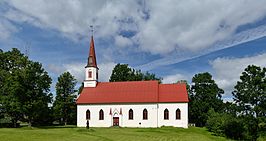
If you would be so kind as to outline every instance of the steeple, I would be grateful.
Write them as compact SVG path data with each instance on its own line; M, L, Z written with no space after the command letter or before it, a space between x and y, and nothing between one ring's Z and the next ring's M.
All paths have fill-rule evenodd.
M95 87L97 86L98 78L98 69L96 59L96 57L94 43L93 36L91 36L91 39L89 53L88 60L87 64L85 68L85 74L84 87Z
M97 68L97 63L96 59L95 50L93 36L91 36L90 48L89 53L87 65L86 67L93 67Z

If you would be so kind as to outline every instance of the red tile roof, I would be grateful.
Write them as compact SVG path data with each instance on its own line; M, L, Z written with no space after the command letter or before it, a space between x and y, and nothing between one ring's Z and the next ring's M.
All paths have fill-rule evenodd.
M93 36L91 36L90 48L88 62L87 63L87 67L96 67L97 69L97 63L96 59L95 50ZM91 57L92 61L90 63L90 59Z
M158 81L129 81L125 82L99 82L95 88L89 87L83 88L82 92L77 100L77 104L89 104L120 103L147 103L180 102L188 102L188 95L186 89L186 84L181 83L177 84L159 84Z

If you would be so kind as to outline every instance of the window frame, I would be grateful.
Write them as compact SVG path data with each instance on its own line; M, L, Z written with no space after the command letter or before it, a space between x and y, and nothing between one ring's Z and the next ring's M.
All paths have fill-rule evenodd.
M88 71L88 78L92 78L92 71Z
M176 120L181 120L181 110L179 108L175 110L177 111L175 112L176 114Z
M99 120L104 120L104 111L101 109L99 112Z
M169 120L169 110L166 108L164 111L164 120Z
M143 120L148 120L148 110L145 108L143 111Z
M91 116L90 115L90 111L89 108L86 112L86 120L90 120Z
M128 119L130 120L134 120L134 111L131 109L130 108L128 115Z

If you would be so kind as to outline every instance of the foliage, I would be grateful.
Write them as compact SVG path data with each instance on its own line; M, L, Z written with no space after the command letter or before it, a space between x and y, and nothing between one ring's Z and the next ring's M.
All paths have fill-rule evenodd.
M139 70L136 70L129 67L128 64L117 64L112 71L112 73L109 80L111 82L128 81L134 81L151 80L157 80L161 83L162 78L157 78L155 74L149 73L150 72L143 73Z
M249 65L244 71L240 77L240 81L238 81L235 87L233 92L234 100L238 108L237 111L239 116L243 117L245 125L246 131L247 129L245 136L250 140L256 140L261 132L264 130L262 125L265 123L266 111L266 68L262 68L258 66L253 65Z
M261 68L257 66L253 65L249 65L245 70L240 77L240 81L238 81L234 91L233 90L234 101L237 103L240 108L240 112L247 114L256 114L256 117L265 117L266 115L266 75L265 77L266 68Z
M208 113L208 119L206 125L207 129L211 132L212 132L216 135L222 136L226 136L226 137L238 140L243 139L244 139L244 130L245 132L244 126L242 120L239 120L239 118L235 117L234 116L227 113L218 113L216 112L212 109L210 109Z
M11 118L12 123L13 123L15 127L18 120L24 120L28 122L30 127L34 120L38 122L40 120L37 120L41 114L45 114L45 112L48 108L48 103L51 103L52 96L49 92L50 85L51 83L51 79L46 71L42 67L40 63L29 60L28 57L23 55L20 51L16 49L12 49L12 51L5 52L1 52L0 55L1 60L0 69L1 76L0 81L1 88L0 90L1 100L0 105L1 103L1 110Z
M192 84L190 93L189 112L189 121L196 124L196 126L201 126L199 127L205 126L208 116L207 112L212 108L215 112L224 110L223 109L223 103L221 97L221 96L224 92L223 90L218 87L218 86L212 78L211 74L207 72L203 73L200 73L195 75L192 79Z
M72 124L76 122L76 102L75 104L76 92L75 87L77 82L73 75L72 76L69 72L65 72L58 77L58 81L56 84L56 96L54 104L54 108L55 118L67 125L67 123L71 123Z
M78 90L78 94L82 94L81 93L84 87L84 83L83 81Z
M224 104L224 108L223 113L218 113L213 110L210 110L207 122L207 127L209 131L213 132L218 135L222 135L232 139L241 140L258 140L259 136L263 137L265 130L265 120L266 122L265 113L265 107L264 105L266 97L265 96L266 92L265 86L266 88L265 81L266 81L265 76L266 69L258 67L259 66L249 65L244 71L240 77L240 81L238 81L233 92L234 99L234 103L228 102Z

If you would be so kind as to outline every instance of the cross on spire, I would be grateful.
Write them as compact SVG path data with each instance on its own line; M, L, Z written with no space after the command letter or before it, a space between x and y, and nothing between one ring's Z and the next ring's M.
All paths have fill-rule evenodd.
M94 28L93 30L93 25L90 25L90 28L91 36L93 36Z

